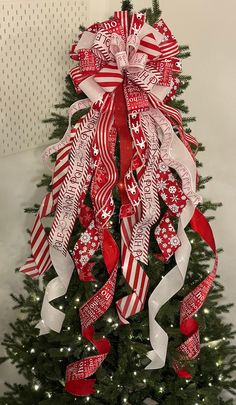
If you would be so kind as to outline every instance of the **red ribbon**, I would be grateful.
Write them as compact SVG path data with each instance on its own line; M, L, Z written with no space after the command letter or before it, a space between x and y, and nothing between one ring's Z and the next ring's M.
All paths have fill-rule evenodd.
M216 275L218 263L218 256L214 236L210 225L205 217L197 208L191 221L191 226L192 228L212 250L215 256L215 260L213 269L209 275L191 292L185 297L181 304L180 313L180 329L183 335L185 335L188 339L178 347L177 351L181 354L183 361L194 359L200 354L200 345L199 328L197 320L192 318L203 305L205 300L214 281ZM179 377L184 378L191 378L192 376L185 368L181 368L180 361L174 361L173 366Z

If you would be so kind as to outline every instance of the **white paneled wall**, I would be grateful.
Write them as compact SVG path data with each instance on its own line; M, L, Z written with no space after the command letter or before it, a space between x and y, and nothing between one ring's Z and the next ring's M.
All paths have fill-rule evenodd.
M49 116L49 111L57 101L61 101L64 84L64 79L71 65L68 55L70 44L77 38L80 24L87 24L88 12L88 2L75 0L0 0L0 69L1 73L0 92L0 156L21 151L43 144L48 140L49 125L42 125L41 121Z

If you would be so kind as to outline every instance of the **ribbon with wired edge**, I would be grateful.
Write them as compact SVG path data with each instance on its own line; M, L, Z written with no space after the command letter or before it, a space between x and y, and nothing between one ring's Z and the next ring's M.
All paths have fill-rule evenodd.
M117 301L116 306L120 322L124 324L129 323L129 318L143 310L149 286L149 279L141 264L148 265L150 235L152 227L160 253L157 257L165 263L174 255L176 264L159 283L148 300L151 351L147 354L151 362L146 369L159 369L165 365L169 337L156 320L159 309L180 290L184 283L192 248L185 231L189 223L216 253L215 244L209 224L197 208L201 198L197 193L197 171L193 149L197 149L198 143L192 135L185 132L180 112L167 104L176 95L180 82L177 76L181 71L181 63L178 58L179 48L177 41L163 20L159 20L152 26L146 23L144 13L115 12L113 19L92 25L80 35L79 41L71 47L70 57L79 63L71 69L70 75L77 93L84 93L87 98L74 102L69 111L69 126L62 140L45 150L44 159L55 153L56 159L50 192L45 197L37 215L31 237L32 254L20 271L32 277L39 277L53 265L57 275L47 286L41 312L41 320L37 326L41 335L54 331L60 333L65 314L51 304L53 300L66 294L75 267L82 282L93 282L93 255L101 249L108 278L106 282L80 309L82 335L96 347L98 354L74 362L67 367L65 389L74 396L90 395L95 392L93 376L110 351L110 344L107 338L95 339L95 323L105 313L113 301L119 260L123 276L133 292ZM217 257L214 269L207 279L183 300L181 307L181 331L188 339L176 350L186 359L194 359L200 350L199 328L192 317L203 304L215 276L217 267ZM113 198L113 190L117 186L119 190L121 199L120 218L121 253L110 231L115 205ZM74 247L69 249L71 235L77 220L85 227ZM46 235L42 219L54 213L54 218L50 233ZM120 175L116 167L115 151L117 136L120 142ZM71 119L74 113L83 110L87 113L71 129ZM190 375L176 360L172 365L181 378ZM90 191L92 207L87 207L84 200ZM165 204L166 210L161 213L161 202Z

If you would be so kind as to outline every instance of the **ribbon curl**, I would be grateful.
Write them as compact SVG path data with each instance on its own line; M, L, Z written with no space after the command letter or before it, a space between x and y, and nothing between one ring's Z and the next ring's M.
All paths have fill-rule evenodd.
M74 103L69 110L69 126L62 140L45 151L44 160L53 153L57 154L51 192L45 198L37 216L31 238L32 256L20 270L33 277L41 274L53 265L58 276L47 285L41 314L42 319L38 326L42 335L52 330L60 332L65 314L53 307L50 302L66 293L75 266L81 281L94 281L92 257L100 247L108 274L108 281L80 309L82 335L96 347L98 354L75 362L67 366L66 381L66 390L73 395L89 395L94 392L95 379L87 379L93 375L109 353L110 344L107 338L95 340L95 323L106 311L113 301L119 258L119 250L109 230L112 216L115 208L112 193L117 184L120 193L121 265L123 276L132 289L132 293L115 303L121 323L129 323L128 318L143 310L149 285L148 277L141 266L148 263L149 242L151 227L155 225L155 237L161 251L157 258L167 262L174 254L176 266L161 280L149 298L149 319L151 351L147 354L151 361L146 369L158 369L165 365L169 337L157 322L156 317L161 307L183 287L191 250L185 230L190 221L195 230L202 235L216 253L209 226L196 208L201 199L197 193L197 175L195 155L191 148L199 146L193 135L185 133L180 112L166 104L174 97L180 83L177 75L181 70L181 64L178 58L179 48L177 41L162 19L152 26L145 23L145 14L134 12L130 18L127 12L116 12L113 19L92 25L80 35L79 41L73 45L70 54L79 64L71 69L70 73L76 92L85 94L87 98ZM188 338L177 350L192 359L199 353L199 332L191 317L202 305L216 273L217 259L213 272L203 284L183 301L181 308L181 330ZM85 228L74 248L72 257L68 249L71 233L78 218ZM41 219L55 211L55 216L49 236L45 233ZM71 118L74 113L85 108L91 109L71 131ZM120 140L120 179L115 162L115 147L117 132ZM90 189L93 207L88 207L83 203ZM175 362L173 366L181 377L188 373ZM163 216L160 209L160 198L166 203L167 210ZM196 216L207 231L207 236L196 223ZM173 227L172 216L178 218L178 230ZM179 138L173 129L172 124L178 131Z

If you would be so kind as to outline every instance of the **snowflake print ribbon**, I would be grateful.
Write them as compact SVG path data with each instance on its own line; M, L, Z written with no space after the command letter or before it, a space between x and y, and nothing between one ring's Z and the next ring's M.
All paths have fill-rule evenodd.
M20 270L24 273L37 278L53 265L57 275L46 288L41 314L42 319L37 326L42 334L61 330L65 314L51 305L52 301L66 294L75 266L81 282L93 282L93 256L100 248L108 277L107 282L80 309L80 317L83 336L95 346L97 354L67 365L65 389L74 396L91 395L94 391L95 378L90 379L105 360L110 350L110 343L107 338L96 339L96 321L103 316L113 301L119 258L123 275L131 290L130 294L119 299L116 306L121 323L127 324L131 316L136 315L144 309L150 281L143 267L149 263L149 245L152 226L160 254L155 255L157 259L167 263L173 257L176 264L152 291L148 302L151 349L147 355L151 362L146 369L157 369L165 366L168 343L168 335L158 323L158 312L184 285L191 249L185 230L190 223L216 253L213 237L205 219L196 208L201 200L197 193L197 170L193 149L199 146L192 134L185 133L180 112L167 104L177 93L180 82L177 76L181 69L178 43L164 21L160 20L151 26L145 22L145 13L116 12L112 19L93 25L80 34L78 42L72 45L70 56L77 63L69 72L78 96L84 93L87 98L75 102L69 110L69 126L62 140L45 150L44 159L55 153L56 161L52 183L52 192L45 197L36 218L31 239L32 255ZM182 302L180 331L189 338L176 350L185 358L192 359L200 352L199 326L192 322L192 317L204 302L216 273L217 259L211 276ZM121 197L120 220L121 253L109 230L115 207L112 192L117 186ZM84 227L72 252L69 247L76 220ZM42 223L42 218L53 213L55 217L48 237ZM86 110L85 116L71 129L71 120L74 113ZM115 146L118 135L120 143L119 179L116 165ZM180 377L188 374L174 361L173 366ZM86 207L85 202L89 192L93 207ZM202 228L197 225L196 217L200 218Z

